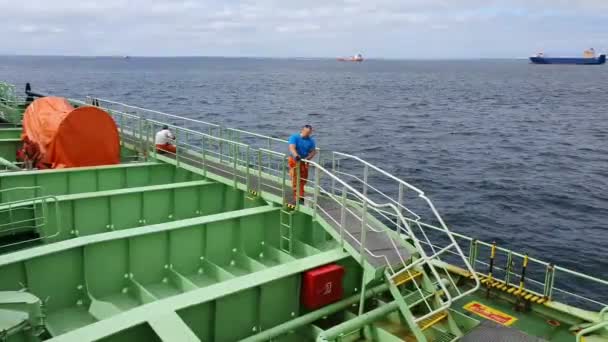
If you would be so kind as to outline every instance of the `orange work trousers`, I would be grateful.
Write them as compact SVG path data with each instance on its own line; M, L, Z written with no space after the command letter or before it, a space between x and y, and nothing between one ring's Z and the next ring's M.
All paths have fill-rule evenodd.
M309 165L304 162L296 162L294 158L290 156L288 160L289 172L290 176L292 180L292 186L294 197L294 201L298 201L297 184L297 171L296 166L297 168L299 164L300 176L300 191L299 198L303 199L305 194L304 189L307 182Z
M175 154L176 152L176 146L171 144L167 144L156 144L156 148L157 152L169 152Z

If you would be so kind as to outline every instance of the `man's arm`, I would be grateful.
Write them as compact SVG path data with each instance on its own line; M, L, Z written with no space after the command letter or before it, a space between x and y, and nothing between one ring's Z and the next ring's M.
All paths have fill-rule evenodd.
M312 160L315 156L317 153L317 151L315 147L308 155L306 158L308 160Z
M296 145L294 144L290 144L289 147L289 152L291 153L292 157L294 157L295 158L299 156L296 150Z

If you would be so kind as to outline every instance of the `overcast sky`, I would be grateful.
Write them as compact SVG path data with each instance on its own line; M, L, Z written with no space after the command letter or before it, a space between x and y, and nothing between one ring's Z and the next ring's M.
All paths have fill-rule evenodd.
M0 0L0 54L178 56L224 56L331 57L361 53L369 57L396 58L437 58L524 57L541 50L555 54L580 54L584 48L594 47L598 50L608 50L608 0L297 0L198 0Z

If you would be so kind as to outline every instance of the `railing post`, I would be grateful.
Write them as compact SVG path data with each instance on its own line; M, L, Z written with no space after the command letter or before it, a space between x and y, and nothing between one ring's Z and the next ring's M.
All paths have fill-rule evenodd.
M512 263L513 265L512 256L512 252L510 249L507 254L507 258L505 270L506 275L505 276L505 283L508 287L510 284L510 278L512 271Z
M283 159L281 163L282 167L282 185L281 189L282 195L282 199L283 205L285 205L286 197L286 183L287 167L288 156L286 155L281 159Z
M145 125L146 132L145 137L145 147L144 160L147 161L148 161L149 148L149 139L152 135L151 134L152 128L150 124L146 120Z
M221 164L223 161L223 149L222 132L222 128L220 127L218 132L219 132L218 146L219 148L219 160Z
M341 247L344 248L344 227L346 220L346 206L347 192L346 185L343 185L342 189L341 208L341 216L340 229L340 233Z
M336 163L335 154L336 153L332 152L332 174L335 176L336 172ZM332 176L331 191L332 195L335 196L335 177L333 177Z
M469 254L469 263L475 272L475 268L477 259L478 247L478 243L476 239L472 239L470 243Z
M142 151L143 149L143 138L142 140L143 119L140 115L139 117L138 124L138 135L140 146L139 146Z
M124 115L122 114L120 114L120 141L121 147L124 147Z
M250 189L250 169L249 162L250 148L248 144L246 150L245 154L246 172L246 188L248 192Z
M272 138L268 137L267 142L267 149L270 151L272 151L271 146L271 139ZM271 159L269 155L268 162L268 166L267 164L268 170L271 170Z
M179 128L176 128L175 133L175 140L176 154L175 152L176 167L180 167L179 154L180 149L179 144L179 136L178 131L179 133Z
M314 193L313 214L313 220L316 220L317 212L318 201L320 189L320 173L318 168L315 168L315 184L314 189L315 189Z
M202 152L203 173L204 177L207 177L207 172L206 153L206 147L205 136L202 136L202 140L201 144Z
M262 185L261 187L262 178L262 151L260 150L258 150L258 162L257 169L258 173L257 190L258 195L262 195L261 194Z
M402 209L404 206L404 202L403 204L404 198L403 200L404 194L403 184L401 182L399 183L398 184L398 209L400 214L402 214Z
M233 155L233 172L234 187L235 189L238 188L237 183L238 183L237 178L237 164L236 151ZM238 145L232 144L230 145L233 147L230 149L235 151L238 150Z
M552 298L552 294L554 282L555 274L555 268L553 264L549 264L546 268L545 280L544 285L544 297L545 297L550 300Z
M318 164L322 167L324 167L323 160L322 162L322 157L321 153L322 151L319 147L318 152Z
M367 197L368 181L368 179L369 169L367 164L364 165L363 184L363 194L366 198Z
M302 194L300 190L301 178L301 171L300 173L301 165L302 161L296 161L295 165L296 171L296 187L295 192L296 196L295 201L296 201L295 205L296 209L299 209L300 197Z
M365 250L366 234L367 230L366 223L367 209L368 205L366 200L363 201L363 206L361 222L361 243L360 254L361 260L360 264L364 266L365 258Z

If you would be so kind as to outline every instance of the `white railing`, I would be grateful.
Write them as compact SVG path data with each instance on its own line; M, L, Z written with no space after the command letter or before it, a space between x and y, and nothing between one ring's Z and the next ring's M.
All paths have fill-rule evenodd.
M44 190L38 186L32 187L17 187L0 190L0 216L3 220L0 224L0 237L11 236L28 233L35 233L32 237L21 239L16 239L12 242L2 243L0 246L0 251L43 240L47 241L56 237L61 233L61 219L57 197L50 195L44 195ZM55 231L53 232L44 230L48 223L50 205L52 205L53 215L55 219Z
M449 229L433 204L423 191L376 166L356 156L339 152L331 152L331 165L332 173L336 174L353 186L361 189L362 193L371 198L377 198L392 204L400 215L403 215L402 220L398 219L396 215L389 213L381 213L385 222L391 222L397 231L408 232L419 251L430 260L436 260L443 263L442 255L448 253L457 259L451 258L450 263L456 264L473 274L473 267L463 252ZM431 217L426 219L437 221L438 227L429 235L424 227L425 223L423 215L405 205L408 192L415 195L409 203L422 200L420 211L429 212ZM441 267L445 276L457 293L456 298L460 298L472 292L470 291L462 292L449 271ZM476 283L475 290L480 286L478 279L474 277ZM393 193L388 193L391 189Z
M377 203L322 166L312 161L306 161L309 165L311 176L308 186L315 194L315 198L311 203L315 216L322 212L326 220L334 220L333 224L339 229L341 244L348 240L355 243L354 249L359 249L360 256L384 260L384 264L393 276L411 272L415 268L426 266L430 270L431 281L442 289L446 299L442 301L440 306L433 307L416 283L417 290L426 304L429 312L416 320L420 321L450 307L453 301L477 290L479 284L468 291L462 293L451 279L453 288L458 293L455 297L446 287L434 265L431 261L440 257L448 248L437 251L430 256L426 254L417 238L409 228L408 222L394 203ZM183 162L201 167L203 171L231 177L235 185L242 184L249 190L258 190L273 183L268 179L273 177L279 180L275 185L276 189L280 188L285 201L288 181L285 170L286 155L281 153L263 148L255 149L246 144L216 136L212 130L207 133L200 132L171 123L167 123L144 116L148 113L173 118L170 114L138 108L113 102L111 107L103 107L116 121L123 141L151 155L155 155L159 152L153 147L154 135L162 126L167 125L174 131L177 151L173 156L178 164ZM374 253L366 244L366 235L370 232L379 233L385 237L390 244L389 248L399 259L399 267L388 259L389 254ZM420 259L410 263L399 251L407 245L399 234L405 234L414 245L420 254ZM348 231L344 225L347 214L361 224L360 238ZM318 200L321 196L340 207L340 223ZM371 224L370 219L382 219L390 216L396 218L398 224L391 229L382 224ZM277 170L270 167L261 161L278 157ZM89 99L92 104L101 106L109 102ZM257 189L252 189L251 178L256 178ZM207 127L213 127L204 122L200 122ZM324 185L321 180L327 180ZM337 184L341 189L336 189Z

